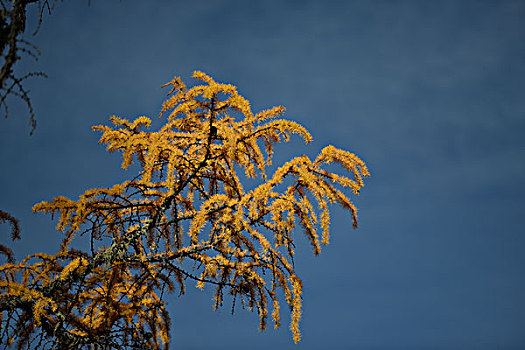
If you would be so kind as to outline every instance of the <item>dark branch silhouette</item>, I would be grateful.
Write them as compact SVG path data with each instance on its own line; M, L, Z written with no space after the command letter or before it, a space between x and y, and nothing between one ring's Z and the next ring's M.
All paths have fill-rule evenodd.
M31 72L20 75L14 69L17 62L26 57L30 57L37 60L41 53L38 48L28 41L22 38L23 35L26 30L26 16L27 6L33 3L38 5L39 9L39 18L38 25L33 35L37 33L43 18L43 14L46 9L50 14L52 9L58 0L54 0L51 4L46 0L0 0L0 51L3 62L0 72L0 107L6 119L9 115L8 102L8 97L17 97L24 101L28 109L29 115L30 135L35 131L36 123L35 114L28 91L24 84L27 79L37 76L45 77L46 75L42 72Z

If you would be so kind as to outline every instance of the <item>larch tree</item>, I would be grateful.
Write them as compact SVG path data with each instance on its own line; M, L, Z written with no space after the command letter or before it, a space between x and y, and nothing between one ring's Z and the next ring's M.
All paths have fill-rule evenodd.
M188 283L202 289L206 284L214 287L214 307L218 308L228 301L258 313L261 330L266 328L269 316L276 329L280 324L280 305L285 302L291 309L290 327L295 343L300 340L299 324L302 301L302 282L295 270L293 259L295 250L294 238L298 230L303 232L316 255L320 253L322 245L329 242L330 206L337 203L350 212L353 226L357 226L356 208L348 195L358 195L368 171L363 161L350 152L331 146L326 146L314 160L305 155L293 158L269 174L275 144L289 139L292 134L297 134L308 144L313 138L299 123L280 118L285 109L279 106L254 114L249 103L232 85L219 83L206 74L197 71L192 75L203 83L189 88L177 77L164 86L171 88L160 115L166 122L158 131L150 131L150 119L143 116L131 121L113 116L113 126L95 126L108 150L123 152L122 168L138 171L130 179L108 188L97 188L86 191L76 201L62 196L34 205L33 212L58 214L58 229L64 232L63 242L55 255L36 253L16 262L5 245L1 249L7 260L0 268L0 341L5 348L90 349L168 349L170 342L170 320L166 304L169 293L184 294ZM82 235L89 235L91 247L83 251L74 245ZM329 163L338 163L346 174L336 174L326 169ZM250 178L250 190L242 185Z

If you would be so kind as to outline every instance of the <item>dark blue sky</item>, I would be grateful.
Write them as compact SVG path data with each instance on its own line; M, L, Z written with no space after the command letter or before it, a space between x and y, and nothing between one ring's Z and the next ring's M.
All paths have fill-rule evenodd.
M28 136L27 116L22 104L13 104L10 119L0 121L0 208L21 219L23 240L14 245L18 258L35 251L56 252L59 236L50 217L32 215L30 209L34 203L60 195L75 197L88 188L106 186L125 178L118 154L107 154L90 125L106 123L112 114L132 118L142 115L157 116L166 92L159 87L177 74L189 81L193 69L203 70L221 81L235 84L256 110L282 104L288 108L287 117L300 122L312 132L315 141L307 147L299 142L276 150L282 160L301 153L314 155L327 143L353 151L366 161L372 174L357 203L360 210L360 227L353 231L349 215L336 209L333 220L332 241L319 257L314 257L301 237L298 269L304 283L303 341L293 346L286 314L280 330L257 331L257 315L240 310L232 318L229 305L219 312L212 311L211 294L190 288L187 296L171 298L173 349L247 349L321 349L525 349L525 240L523 220L525 209L525 1L339 1L90 1L60 2L52 15L47 17L33 42L42 50L41 60L20 65L19 69L44 70L50 78L33 80L29 85L39 124L34 136ZM1 226L3 241L7 235L7 226Z

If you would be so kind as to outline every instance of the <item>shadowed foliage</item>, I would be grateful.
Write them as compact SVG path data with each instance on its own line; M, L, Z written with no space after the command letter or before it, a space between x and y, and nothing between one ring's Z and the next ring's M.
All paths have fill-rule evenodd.
M37 4L39 9L39 19L37 28L34 35L40 27L44 10L46 9L50 12L58 0L0 0L0 51L2 62L2 66L0 70L0 107L6 119L9 115L8 100L10 96L19 98L25 102L30 115L29 124L31 128L30 133L33 133L37 124L33 107L28 90L24 85L25 80L31 77L38 76L47 76L41 72L31 72L20 75L15 72L15 66L18 61L25 57L31 57L37 60L40 55L38 48L22 37L26 29L26 20L27 6L30 4Z

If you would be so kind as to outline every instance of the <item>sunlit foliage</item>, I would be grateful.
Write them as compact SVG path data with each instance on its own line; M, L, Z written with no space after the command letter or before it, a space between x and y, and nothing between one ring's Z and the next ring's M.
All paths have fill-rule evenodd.
M356 209L348 195L358 195L368 170L356 155L332 146L326 146L314 160L302 154L277 168L270 168L275 144L297 133L307 144L313 139L308 131L298 123L280 118L285 108L276 107L254 114L249 103L232 85L218 83L209 76L197 71L192 75L203 83L189 88L177 77L164 86L171 89L160 115L166 122L158 131L149 131L151 120L144 116L131 121L112 116L113 126L95 126L108 150L122 152L122 168L139 171L134 178L109 188L97 188L86 191L76 201L62 196L33 206L35 212L57 214L58 229L64 232L64 239L57 255L33 254L19 262L11 261L0 267L1 344L15 344L19 348L53 348L66 349L89 348L93 344L110 348L168 349L170 320L166 307L167 294L185 294L187 284L203 289L206 285L214 287L214 308L222 307L225 299L243 307L258 312L261 330L266 328L269 316L275 327L280 325L280 304L285 302L291 309L290 327L295 343L300 340L299 321L301 316L302 284L294 269L294 239L297 232L303 231L316 255L329 240L330 204L339 204L350 212L354 228L357 224ZM73 244L79 235L89 235L91 243L90 251L74 250ZM338 163L347 174L341 176L325 169L329 163Z

